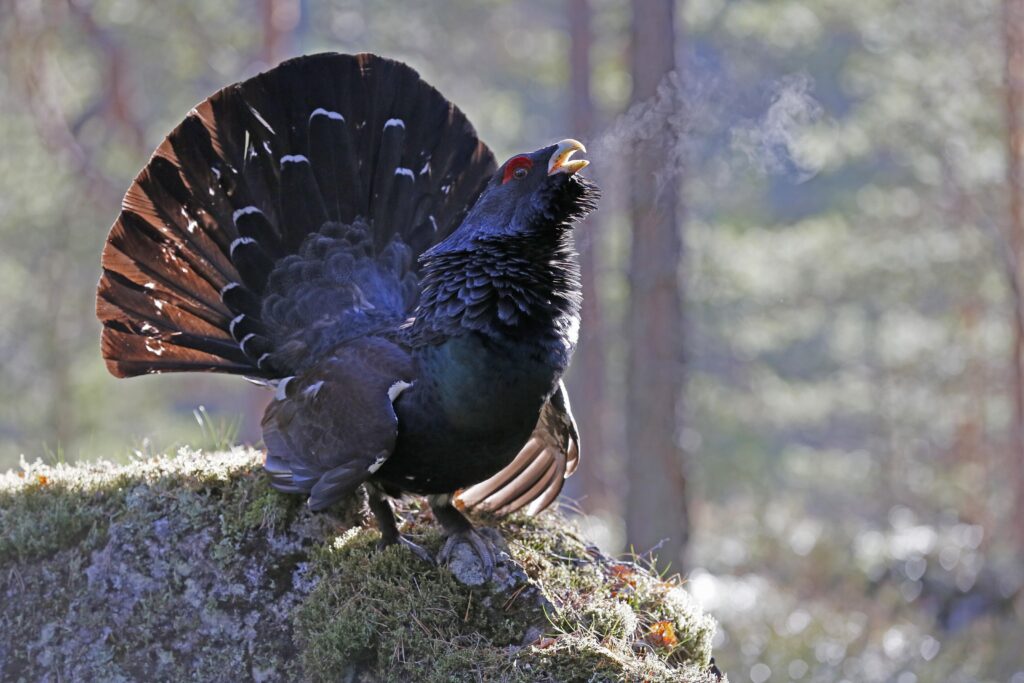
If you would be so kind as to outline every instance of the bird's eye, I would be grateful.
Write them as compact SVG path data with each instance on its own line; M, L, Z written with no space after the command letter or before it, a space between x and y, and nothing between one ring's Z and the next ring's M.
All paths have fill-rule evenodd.
M502 180L503 184L508 182L512 179L520 180L526 177L532 167L533 163L527 156L519 156L511 159L506 164Z

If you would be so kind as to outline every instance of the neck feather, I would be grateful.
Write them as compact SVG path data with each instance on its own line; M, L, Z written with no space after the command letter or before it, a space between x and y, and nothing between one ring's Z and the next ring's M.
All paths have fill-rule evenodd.
M433 254L424 262L422 271L422 290L414 327L420 331L453 335L472 330L499 339L536 339L539 343L571 353L578 332L581 291L578 261L572 245L570 229L557 229L520 236L477 240L472 249Z

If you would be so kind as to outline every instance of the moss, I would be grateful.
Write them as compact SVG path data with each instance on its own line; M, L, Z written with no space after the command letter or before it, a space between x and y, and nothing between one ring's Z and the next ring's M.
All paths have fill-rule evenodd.
M121 477L115 476L98 479L94 477L84 480L67 467L49 468L31 465L20 472L0 475L0 526L4 531L0 539L0 566L13 562L47 557L64 548L81 544L92 547L101 542L107 521L121 507Z
M377 552L378 533L368 529L353 529L315 552L312 560L321 581L297 613L296 621L305 672L314 680L334 680L340 670L364 669L383 679L389 676L398 680L477 680L494 675L494 666L512 667L505 649L520 645L531 624L542 616L536 610L520 609L515 596L498 594L488 587L472 588L461 585L449 572L416 559L407 549L395 546ZM416 540L435 553L440 548L441 538L433 529Z
M401 546L376 551L377 531L354 525L362 516L360 500L322 515L310 514L299 498L274 492L259 467L259 453L237 450L212 456L187 451L126 465L26 466L23 472L0 475L0 559L3 593L0 608L0 680L132 680L152 679L237 680L240 671L253 680L450 681L704 681L713 626L678 586L632 564L615 562L589 547L569 523L555 515L511 518L500 525L516 564L506 564L504 583L475 587L461 585L448 570L422 562ZM435 554L443 541L427 508L413 501L397 506L406 533Z
M633 610L627 603L612 599L603 599L599 597L594 597L583 604L578 610L576 622L572 627L591 633L599 640L610 640L623 641L630 637L636 632L638 625L638 619Z
M238 537L255 530L282 530L302 511L303 501L299 496L282 494L271 487L268 478L261 473L256 471L245 473L224 484L222 494L222 528L226 535Z
M544 649L531 648L518 665L532 677L522 679L533 681L557 681L561 683L588 683L594 681L620 681L624 682L645 681L664 683L712 683L717 679L705 668L688 663L673 667L657 655L624 651L605 646L591 638L579 635L570 635L555 640Z
M506 680L510 681L617 680L686 681L705 680L714 622L700 613L675 581L666 581L640 567L613 562L588 546L566 520L550 514L540 519L516 517L501 525L512 555L529 577L512 589L497 591L492 587L471 588L458 583L447 571L423 563L399 546L373 553L378 537L375 531L354 528L314 553L313 563L321 581L297 613L295 623L306 674L313 680L337 680L340 672L355 672L372 680L447 681ZM436 552L442 539L433 528L422 530L417 511L411 510L413 522L405 531L416 534L415 541ZM652 625L670 623L674 640L662 635L655 643L650 633Z

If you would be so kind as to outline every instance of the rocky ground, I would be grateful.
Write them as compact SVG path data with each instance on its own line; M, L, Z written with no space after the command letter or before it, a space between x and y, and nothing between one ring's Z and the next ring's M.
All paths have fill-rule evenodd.
M324 514L309 514L300 499L273 492L259 466L259 452L238 449L216 454L189 452L119 465L96 463L53 467L36 464L0 476L0 679L7 681L138 681L169 680L234 681L709 681L710 642L715 626L677 583L651 574L644 567L602 556L557 514L506 519L499 525L509 552L492 582L481 586L471 557L443 569L419 560L404 548L375 549L379 534L365 523L361 499ZM414 500L399 506L405 533L435 553L442 542L428 509Z

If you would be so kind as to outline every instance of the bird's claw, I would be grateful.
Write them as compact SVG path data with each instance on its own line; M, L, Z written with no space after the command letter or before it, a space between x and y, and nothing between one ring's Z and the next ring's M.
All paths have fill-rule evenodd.
M474 576L467 576L465 571L455 571L458 578L465 583L471 584L485 583L492 578L502 550L495 539L485 532L497 533L489 529L479 530L472 528L467 530L453 533L447 537L438 555L439 564L452 566L456 559L455 552L460 545L468 545L479 559L479 575L482 580L476 581Z
M382 550L387 547L393 545L399 545L405 547L422 560L428 563L433 564L435 560L431 553L421 546L413 542L403 535L399 535L395 540L389 540L382 539L378 544L378 550Z

